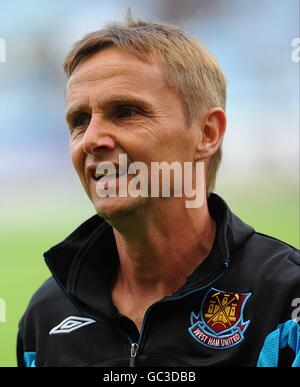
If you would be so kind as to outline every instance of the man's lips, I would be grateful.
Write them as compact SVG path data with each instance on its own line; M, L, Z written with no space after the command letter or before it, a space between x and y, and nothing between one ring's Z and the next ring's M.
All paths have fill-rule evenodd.
M100 164L88 166L86 169L86 172L89 178L96 182L100 181L106 181L121 177L127 173L127 168L122 167L118 164L114 163L98 163ZM113 164L114 168L112 166ZM101 168L98 167L101 166Z

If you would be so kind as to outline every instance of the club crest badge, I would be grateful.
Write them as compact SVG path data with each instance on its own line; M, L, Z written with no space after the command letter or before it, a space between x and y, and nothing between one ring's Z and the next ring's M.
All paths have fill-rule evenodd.
M196 314L193 311L190 318L191 324L189 332L193 338L204 346L215 349L226 349L234 346L241 342L244 338L244 333L250 322L249 320L245 322L243 320L243 313L245 305L252 293L231 293L211 288L204 297L201 308L200 313Z

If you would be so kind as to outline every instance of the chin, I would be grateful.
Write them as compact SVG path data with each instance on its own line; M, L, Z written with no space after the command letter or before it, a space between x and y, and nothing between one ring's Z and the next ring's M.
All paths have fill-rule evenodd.
M145 198L121 198L117 197L113 198L108 198L104 198L93 200L94 206L98 215L104 219L112 225L116 222L128 217L138 211L141 206L141 199Z

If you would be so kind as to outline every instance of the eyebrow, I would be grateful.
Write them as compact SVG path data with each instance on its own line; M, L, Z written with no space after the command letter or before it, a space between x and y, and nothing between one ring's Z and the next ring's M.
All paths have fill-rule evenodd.
M132 105L136 105L148 112L152 111L152 106L150 102L146 102L144 99L133 96L123 95L116 95L118 96L113 96L107 99L105 99L98 104L102 106L103 107L110 107L116 105L124 104ZM72 117L78 113L83 113L88 111L89 109L87 105L81 104L74 104L72 107L72 104L68 110L67 109L66 116L66 120L69 121Z
M75 106L71 106L67 111L65 116L67 121L69 121L72 117L78 113L81 113L86 111L87 110L85 105L73 105Z

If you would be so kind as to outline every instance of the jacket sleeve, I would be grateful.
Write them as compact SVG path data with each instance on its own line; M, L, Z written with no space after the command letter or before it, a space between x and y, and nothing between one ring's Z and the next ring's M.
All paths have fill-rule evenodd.
M44 282L40 288L33 294L26 309L21 317L19 321L18 328L16 352L18 367L37 367L38 360L36 362L37 354L37 333L40 329L38 324L42 324L40 316L43 312L45 308L44 305L48 304L49 297L51 298L52 286L56 290L58 287L52 278L50 278Z
M290 366L293 367L300 367L300 326L297 320L287 320L286 322L279 325L277 329L272 332L267 336L265 341L264 346L260 354L257 366L260 367L278 367L279 365L280 351L286 348L290 348L293 352L293 357ZM288 366L285 363L284 366Z
M18 331L17 340L17 363L18 367L25 367L24 356L23 342L22 337L20 331Z
M281 307L285 304L284 311L282 315L281 321L277 326L266 338L262 349L260 353L257 365L259 367L300 367L300 251L296 249L290 257L282 271L285 280L281 283L281 293L286 295L285 300L287 302L279 302L277 307ZM287 268L286 272L283 271Z

